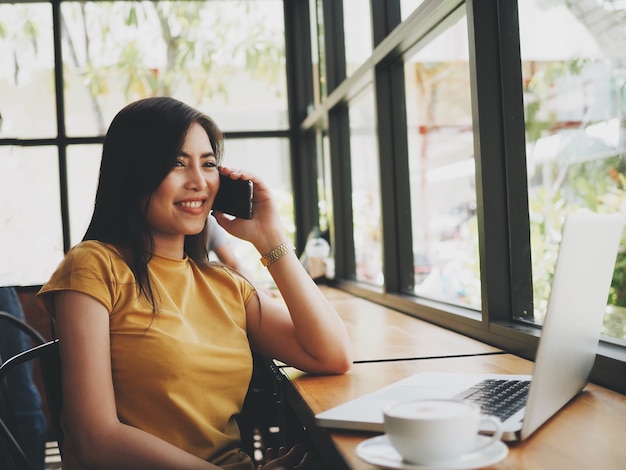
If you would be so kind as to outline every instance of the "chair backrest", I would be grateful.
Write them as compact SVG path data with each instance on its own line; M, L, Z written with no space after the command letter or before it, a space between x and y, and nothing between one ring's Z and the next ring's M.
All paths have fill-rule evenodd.
M55 339L35 346L20 353L6 360L0 367L0 383L3 383L7 375L16 368L30 361L37 360L40 366L52 426L56 436L60 453L62 448L63 435L60 425L60 414L62 403L61 372L61 364L59 350L59 340ZM21 470L30 468L24 453L10 432L0 419L0 440L13 463L15 467Z
M13 408L11 397L15 399L15 393L33 393L26 390L11 391L8 381L2 380L0 384L0 441L1 445L0 462L6 467L22 469L26 465L29 458L20 446L19 441L12 433L16 432L20 427L16 413ZM46 340L38 331L24 321L19 311L13 309L11 313L0 311L0 323L4 323L0 337L0 341L7 341L7 344L0 344L0 362L17 354L28 348L31 343L35 345L45 344ZM30 384L17 379L14 383L24 387L34 387L34 383ZM24 339L18 338L14 332L24 334ZM40 449L43 457L44 449Z
M42 344L46 342L46 340L38 331L28 324L19 318L11 314L6 312L0 311L0 321L5 321L9 323L13 326L19 329L24 333L36 344Z

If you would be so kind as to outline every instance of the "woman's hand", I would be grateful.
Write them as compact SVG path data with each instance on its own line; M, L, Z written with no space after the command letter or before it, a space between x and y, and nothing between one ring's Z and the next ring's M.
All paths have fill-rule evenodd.
M265 455L265 462L267 463L258 466L257 470L306 470L312 468L310 453L306 452L305 446L301 444L297 444L288 451L283 447L280 446L277 457L275 449L271 448L267 449Z
M265 254L287 240L281 223L279 214L270 189L262 180L251 173L243 170L236 170L221 166L218 170L232 179L252 180L253 184L253 215L251 220L233 218L221 212L214 212L213 215L219 224L235 237L251 242L261 254Z

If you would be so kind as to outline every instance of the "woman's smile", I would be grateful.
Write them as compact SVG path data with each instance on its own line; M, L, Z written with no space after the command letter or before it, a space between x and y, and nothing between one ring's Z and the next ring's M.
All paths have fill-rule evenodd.
M203 213L203 207L206 203L206 199L188 199L180 202L176 202L175 205L181 208L190 212L197 213Z

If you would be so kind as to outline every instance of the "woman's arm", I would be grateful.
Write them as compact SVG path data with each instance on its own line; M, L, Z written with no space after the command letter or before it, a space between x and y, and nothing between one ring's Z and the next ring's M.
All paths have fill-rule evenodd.
M95 469L217 469L217 467L141 430L121 423L117 416L111 370L108 311L100 302L85 294L71 291L54 293L56 328L60 342L63 394L63 415L67 434L74 445L82 468Z
M290 252L268 267L269 271L282 295L284 303L268 296L263 292L258 292L259 303L252 299L247 306L248 333L252 347L263 354L280 360L307 372L318 373L344 373L351 367L351 346L344 323L303 267L294 252ZM252 220L232 219L220 213L214 213L217 221L231 233L254 244L260 254L266 254L286 241L287 237L280 223L279 215L271 196L271 192L261 180L248 173L232 171L226 168L220 169L235 178L252 179L254 184L254 212Z
M252 300L247 304L248 333L252 348L266 356L275 358L307 372L339 374L347 372L351 365L351 346L344 324L305 270L294 253L289 253L272 265L269 269L285 302L269 297L264 291L257 291L259 301Z

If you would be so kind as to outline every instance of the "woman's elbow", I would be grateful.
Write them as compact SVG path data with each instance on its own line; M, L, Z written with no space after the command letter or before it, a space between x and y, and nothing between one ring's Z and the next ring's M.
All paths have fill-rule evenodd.
M342 345L339 352L335 355L336 357L336 374L343 374L349 371L351 367L353 362L352 351L352 343L347 333L347 331L343 340L340 344Z
M324 373L329 374L335 375L339 375L344 374L349 371L352 365L352 355L348 348L344 349L346 350L336 353L327 361Z
M333 373L337 375L345 374L346 373L351 369L352 363L351 358L347 357L343 360L338 362Z

